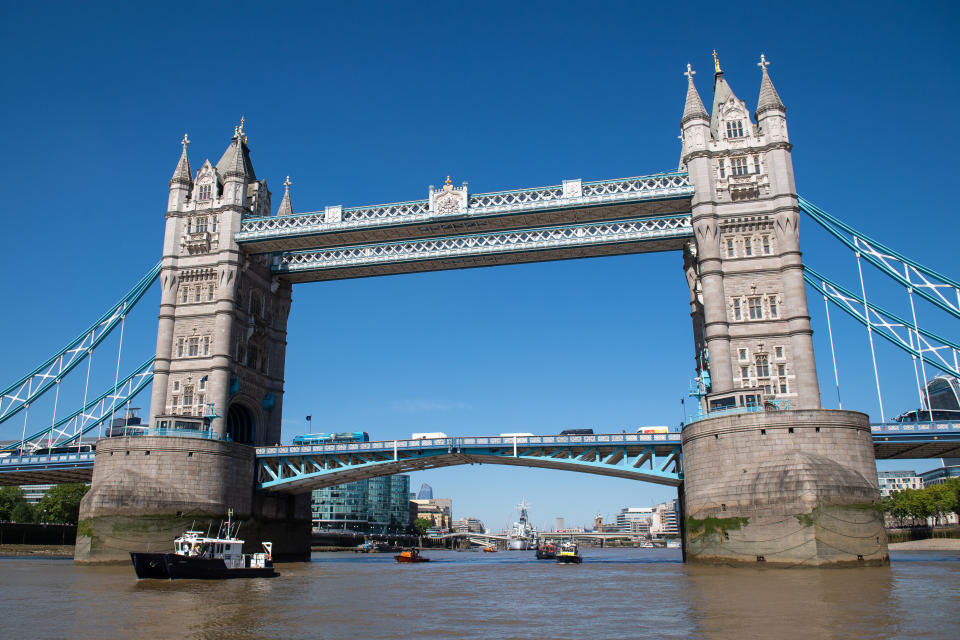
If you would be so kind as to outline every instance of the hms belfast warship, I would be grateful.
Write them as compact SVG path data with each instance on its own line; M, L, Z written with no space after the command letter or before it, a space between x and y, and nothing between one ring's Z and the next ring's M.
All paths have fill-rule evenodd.
M513 527L507 534L507 548L510 550L525 550L536 549L538 544L538 533L535 527L530 524L527 511L528 506L524 499L518 506L520 510L520 517L518 521L514 523Z

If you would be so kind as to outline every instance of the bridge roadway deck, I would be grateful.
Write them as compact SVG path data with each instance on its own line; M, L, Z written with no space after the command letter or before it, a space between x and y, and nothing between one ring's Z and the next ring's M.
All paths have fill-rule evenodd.
M871 426L875 452L878 460L903 459L960 458L960 422L922 422L918 423L878 423ZM49 484L64 482L89 482L92 476L94 452L32 456L0 456L0 485ZM257 448L257 459L282 457L328 447L332 453L361 452L360 445L368 445L367 450L377 446L379 451L392 452L394 440L378 442L325 445L317 447L300 447L286 446ZM663 439L653 444L655 455L666 455L680 444L680 433L659 434ZM414 447L422 444L415 441L397 440L397 446ZM473 437L473 441L486 440L490 437ZM505 446L512 448L512 437ZM611 434L603 437L620 436L624 434Z

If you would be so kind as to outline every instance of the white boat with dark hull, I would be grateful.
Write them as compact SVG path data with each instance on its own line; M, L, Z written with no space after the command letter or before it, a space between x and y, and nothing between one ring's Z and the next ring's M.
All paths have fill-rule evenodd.
M174 553L131 552L131 559L138 579L215 579L273 577L277 575L272 562L272 542L263 542L263 552L251 554L242 553L243 540L237 538L235 532L231 533L231 524L228 519L225 535L212 537L198 531L188 531L174 541Z

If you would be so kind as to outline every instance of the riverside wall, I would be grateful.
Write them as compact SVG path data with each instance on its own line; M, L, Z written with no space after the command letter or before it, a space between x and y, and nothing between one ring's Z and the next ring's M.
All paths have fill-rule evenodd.
M858 412L813 409L728 415L702 420L686 425L682 431L684 476L686 560L693 562L788 566L861 566L889 563L883 516L876 508L880 498L868 416Z

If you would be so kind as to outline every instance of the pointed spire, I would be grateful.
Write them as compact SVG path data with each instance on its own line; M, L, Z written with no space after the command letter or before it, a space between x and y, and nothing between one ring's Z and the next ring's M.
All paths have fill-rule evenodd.
M288 175L284 183L285 191L277 215L280 216L293 215L294 212L292 208L290 193L290 187L292 183Z
M731 98L737 101L739 101L726 81L722 72L715 49L713 53L715 64L714 87L714 97L711 115L711 131L714 139L718 139L720 114L722 106L726 104Z
M778 109L785 112L785 107L780 98L769 76L767 67L771 63L765 59L765 55L761 53L761 58L758 64L762 72L761 86L756 113L757 117L764 112L771 109Z
M192 174L188 157L188 148L190 141L186 133L181 141L182 147L182 153L177 166L170 182L171 187L175 184L181 184L190 187L192 184Z
M247 137L244 131L244 120L242 116L240 125L235 127L231 143L216 165L217 172L223 178L234 176L243 177L250 181L255 181L256 177L249 156L249 150L247 146Z
M693 77L696 73L688 62L687 71L683 74L688 77L688 87L683 115L681 121L681 125L692 119L699 117L708 120L709 116L695 87Z

